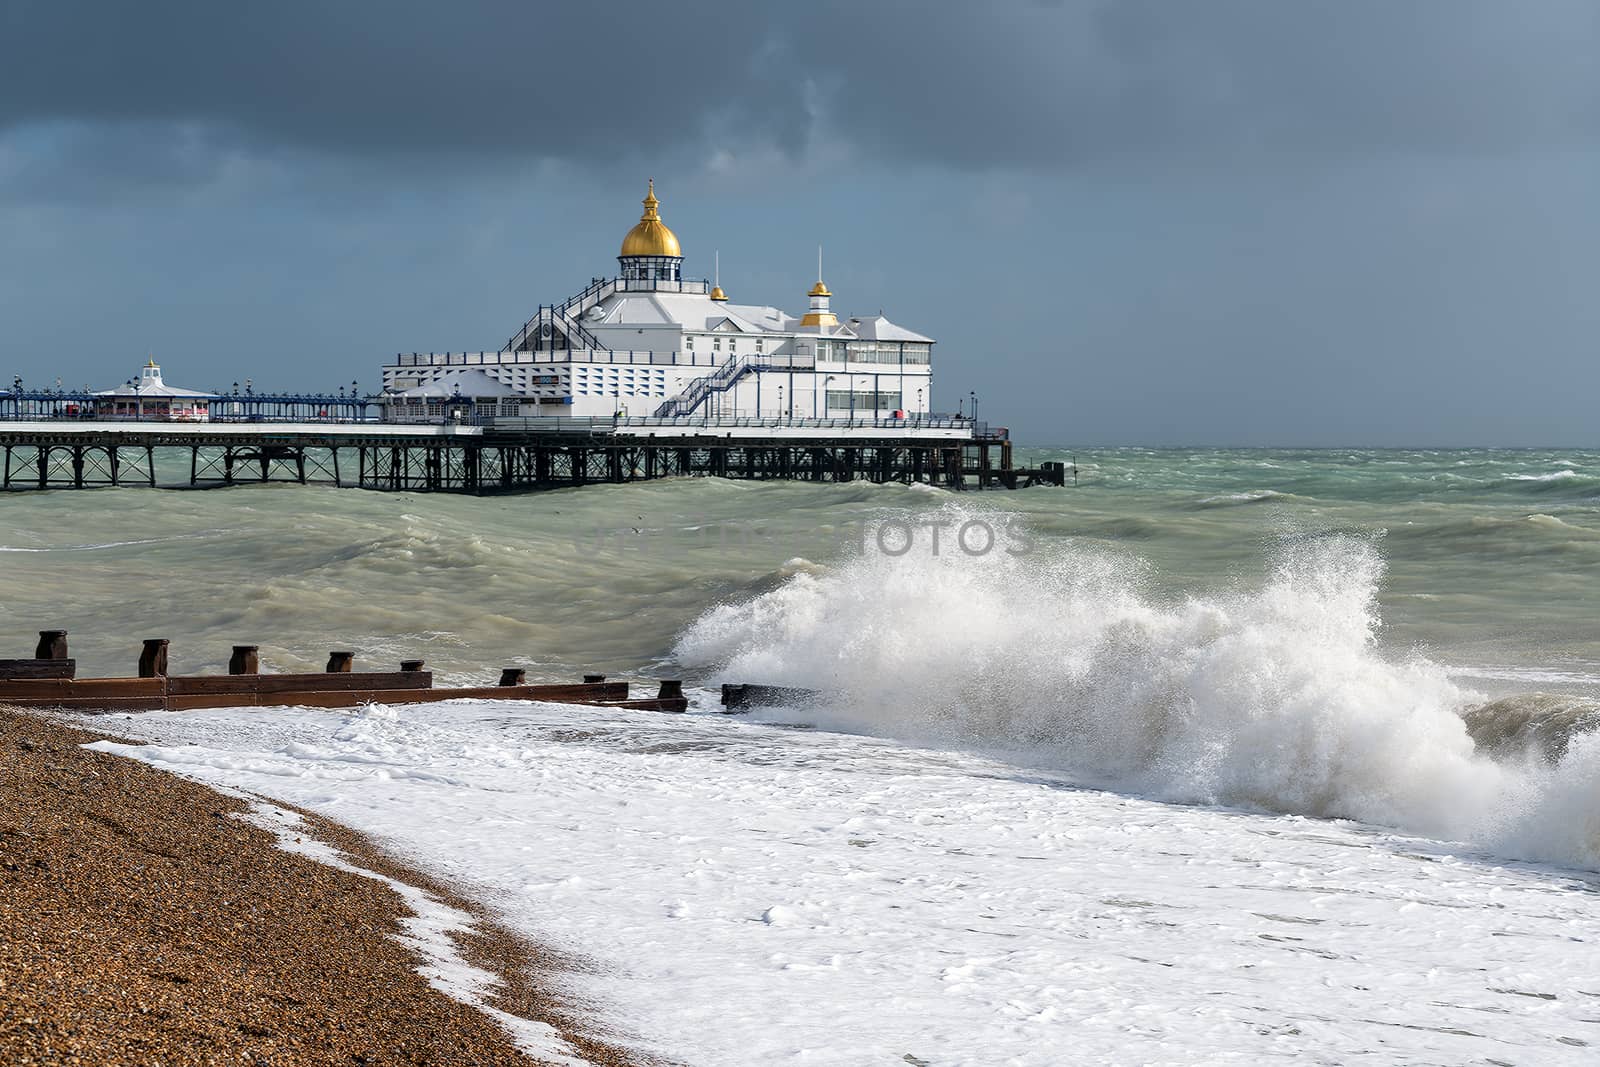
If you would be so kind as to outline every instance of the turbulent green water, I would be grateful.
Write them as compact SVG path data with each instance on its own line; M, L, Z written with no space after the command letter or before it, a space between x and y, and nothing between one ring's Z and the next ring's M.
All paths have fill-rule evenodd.
M1587 693L1600 683L1600 512L1600 453L1564 451L1106 451L1024 453L1025 460L1075 459L1078 486L957 495L919 487L684 480L482 499L280 486L189 492L132 489L11 493L0 498L0 655L29 655L38 628L66 627L84 672L130 672L142 637L170 637L174 671L221 668L233 643L260 644L264 662L280 669L316 668L331 648L352 648L365 668L417 654L451 678L485 678L503 664L527 664L535 675L563 679L585 669L697 674L672 660L677 639L709 606L772 590L796 573L832 566L862 551L864 523L948 519L944 553L958 524L978 517L998 528L1013 514L1040 560L1099 549L1129 560L1143 595L1169 601L1259 587L1285 545L1335 532L1375 543L1388 565L1378 594L1384 655L1421 655L1462 672L1489 695L1535 689ZM873 636L840 633L841 643Z

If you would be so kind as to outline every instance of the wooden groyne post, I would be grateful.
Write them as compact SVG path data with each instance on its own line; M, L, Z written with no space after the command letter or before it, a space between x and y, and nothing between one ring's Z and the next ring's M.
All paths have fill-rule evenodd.
M67 639L68 631L64 630L41 630L35 654L35 659L48 660L64 660L70 658Z
M169 639L145 639L138 663L138 677L143 678L163 677L167 675Z

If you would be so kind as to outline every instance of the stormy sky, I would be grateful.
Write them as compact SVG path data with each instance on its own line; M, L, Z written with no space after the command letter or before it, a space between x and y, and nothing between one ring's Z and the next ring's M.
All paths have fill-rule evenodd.
M1600 5L1587 0L1291 0L781 3L294 2L0 0L0 375L34 384L113 385L154 352L174 385L375 388L378 365L398 351L496 349L532 310L611 272L650 175L695 277L710 276L715 249L732 298L802 310L821 243L837 311L878 312L936 337L935 396L944 409L976 390L982 415L1039 444L1596 444L1600 432Z

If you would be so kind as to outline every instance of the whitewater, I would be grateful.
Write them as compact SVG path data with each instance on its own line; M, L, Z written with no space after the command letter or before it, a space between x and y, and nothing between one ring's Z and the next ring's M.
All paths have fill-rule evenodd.
M671 483L482 502L295 490L146 495L109 530L64 492L5 506L6 646L25 642L54 596L90 661L127 654L94 629L127 617L174 638L175 670L211 666L248 638L281 670L312 662L336 644L377 660L415 650L450 679L518 663L551 680L588 668L689 680L697 707L684 717L485 702L334 713L309 709L144 714L97 725L151 744L101 746L218 785L304 806L351 826L485 902L510 925L579 959L561 992L626 1043L680 1063L754 1063L1589 1063L1600 1040L1600 980L1592 963L1600 909L1600 632L1593 622L1600 457L1586 453L1164 453L1133 450L1080 459L1080 489L961 496L902 487ZM714 686L725 679L814 688L818 699L737 718L718 714Z

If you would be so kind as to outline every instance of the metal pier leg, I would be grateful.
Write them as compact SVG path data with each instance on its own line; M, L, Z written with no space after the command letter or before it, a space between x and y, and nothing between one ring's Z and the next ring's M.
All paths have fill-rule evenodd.
M4 465L3 486L0 486L6 489L10 489L11 474L12 446L6 445L4 449Z
M107 448L109 466L112 486L120 486L120 458L118 446L114 444Z
M46 446L37 446L37 468L38 488L43 489L48 488L48 461L49 451Z
M198 446L191 446L191 470L190 483L191 487L197 484L198 452Z
M146 454L147 466L149 478L148 483L150 488L156 488L156 476L154 467L153 450L153 446L146 446L145 450Z
M339 455L339 447L336 445L330 449L335 483L335 487L342 487L342 482L340 474Z

